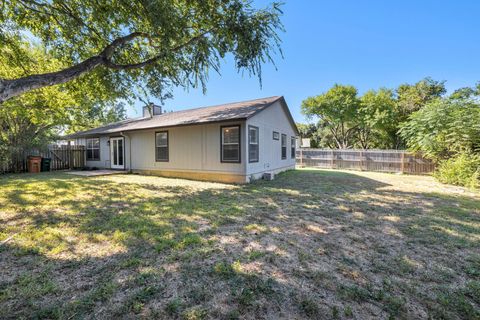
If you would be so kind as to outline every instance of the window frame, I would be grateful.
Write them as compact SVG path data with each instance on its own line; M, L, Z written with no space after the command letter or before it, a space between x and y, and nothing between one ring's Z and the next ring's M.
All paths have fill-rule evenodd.
M281 160L286 160L287 158L287 135L285 134L281 134ZM284 149L285 147L285 156L284 153ZM285 142L285 146L284 147L284 142Z
M296 159L296 137L292 136L291 137L291 159Z
M236 124L232 125L228 125L220 126L220 162L223 163L241 163L241 125L239 124ZM224 160L223 157L224 154L223 149L224 145L223 140L223 130L227 128L238 128L238 160Z
M93 137L89 138L86 138L86 142L85 151L86 161L101 161L100 146L100 137ZM88 158L88 150L96 150L98 149L98 158ZM90 148L88 146L88 141L91 140L96 140L94 139L98 140L98 148ZM92 154L93 156L93 151Z
M280 140L280 133L276 131L273 131L272 139L277 141Z
M160 131L155 131L154 141L155 149L155 162L169 162L169 134L168 130L164 130ZM167 155L166 159L158 159L157 154L157 148L165 147L163 146L157 146L157 134L159 134L160 133L166 133L167 141L167 146L166 144L167 151Z
M249 125L248 128L248 132L247 136L248 142L248 151L249 163L258 163L259 161L260 155L259 128L259 127L251 125ZM257 147L257 158L253 160L250 157L250 151L251 145L256 145ZM256 136L257 140L256 144L252 144L250 140L250 130L252 129L256 130Z

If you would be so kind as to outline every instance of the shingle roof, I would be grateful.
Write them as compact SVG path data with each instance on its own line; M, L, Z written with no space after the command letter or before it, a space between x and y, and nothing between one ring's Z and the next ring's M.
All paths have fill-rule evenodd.
M213 122L219 122L231 120L242 120L247 119L271 105L278 100L284 98L281 96L270 97L246 101L192 109L166 113L151 117L145 117L125 120L88 130L75 133L64 137L66 139L97 135L116 133L126 131L176 126L208 123Z

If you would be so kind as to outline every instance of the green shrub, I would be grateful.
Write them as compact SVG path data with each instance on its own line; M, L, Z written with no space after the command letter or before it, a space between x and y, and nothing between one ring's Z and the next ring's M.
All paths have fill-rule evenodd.
M444 183L463 186L471 188L480 188L480 155L476 154L462 153L450 159L442 161L439 166L434 175L439 181Z

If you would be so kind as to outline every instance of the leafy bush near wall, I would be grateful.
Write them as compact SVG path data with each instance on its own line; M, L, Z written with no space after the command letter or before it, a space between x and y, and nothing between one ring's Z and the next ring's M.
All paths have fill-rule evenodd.
M409 116L408 121L403 124L400 130L400 135L405 139L410 150L417 151L422 151L425 156L431 158L439 164L435 176L440 182L474 188L480 188L480 85L477 89L465 88L458 90L448 97L444 97L433 100L420 109Z
M480 188L480 155L467 153L462 153L452 158L442 161L434 175L440 181L444 183L463 186L471 188Z
M402 125L400 132L401 136L405 139L410 150L417 151L421 151L428 157L437 161L441 161L445 159L455 158L459 155L464 154L480 154L480 101L470 98L445 98L435 100L410 116L408 121Z

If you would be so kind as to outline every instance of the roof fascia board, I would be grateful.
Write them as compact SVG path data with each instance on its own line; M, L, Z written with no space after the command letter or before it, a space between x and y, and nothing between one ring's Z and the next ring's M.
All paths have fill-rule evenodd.
M205 125L219 123L226 123L230 122L231 123L245 121L248 119L244 117L242 118L238 118L222 120L211 121L207 122L191 123L173 125L165 126L158 126L146 128L133 129L125 130L118 130L110 132L104 133L93 133L79 136L75 135L71 135L63 137L61 137L67 140L72 139L103 136L108 136L113 134L117 134L120 132L132 132L150 130L179 127L192 126Z
M257 111L248 117L247 116L247 120L255 116L261 112L265 110L276 103L276 102L280 102L282 107L284 110L289 120L291 125L294 129L296 135L299 135L299 131L293 118L286 102L283 96L282 96L277 99L273 101L269 104L267 105L263 108Z

